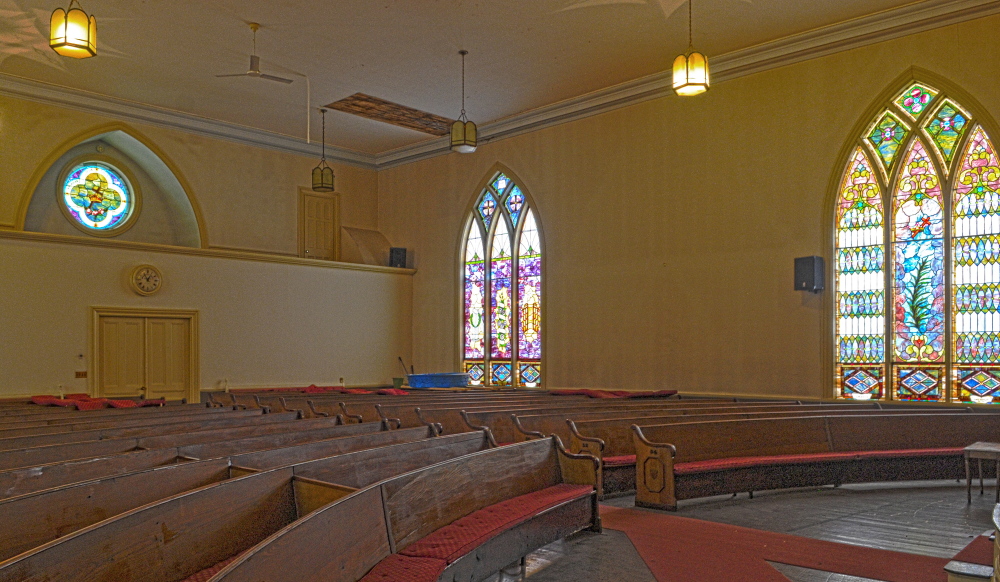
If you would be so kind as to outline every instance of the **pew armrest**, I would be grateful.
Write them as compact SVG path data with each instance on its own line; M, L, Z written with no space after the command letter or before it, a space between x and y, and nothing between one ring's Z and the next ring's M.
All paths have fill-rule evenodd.
M588 485L594 488L594 492L591 498L593 517L590 530L601 533L601 525L598 501L603 492L601 461L596 457L588 453L572 453L566 449L558 435L550 436L557 450L562 480L565 484Z
M423 416L420 408L416 406L415 411L417 416L421 423L430 428L433 436L440 436L443 432L443 425L439 423L427 421Z
M290 408L288 405L285 397L279 397L279 401L283 410L284 411L297 413L297 418L301 419L305 417L304 411L302 409L298 409Z
M483 431L491 448L495 448L499 446L490 428L486 426L481 426L472 424L465 410L461 410L460 413L464 423L470 428L475 431Z
M531 431L524 428L516 414L511 414L511 419L516 430L527 438L524 440L530 440L536 438L544 439L547 436L538 431Z
M314 416L321 417L329 417L329 413L327 412L317 410L312 400L307 400L307 405L310 411Z
M345 422L354 423L363 423L363 416L359 414L353 414L348 411L347 407L345 402L340 402L339 407L342 411Z
M639 426L633 424L631 428L636 451L636 506L677 511L677 499L675 493L674 462L677 451L673 444L652 442L647 439Z
M675 458L677 453L675 445L668 443L655 443L648 440L642 432L641 428L637 425L632 425L631 428L637 439L648 447L656 447L669 449L671 452L671 458Z
M606 445L603 439L582 435L579 431L574 421L570 419L565 419L572 435L571 446L572 452L587 452L592 454L599 459L602 458Z

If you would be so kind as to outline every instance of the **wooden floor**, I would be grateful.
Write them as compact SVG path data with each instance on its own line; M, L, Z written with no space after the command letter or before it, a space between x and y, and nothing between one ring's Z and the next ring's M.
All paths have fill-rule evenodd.
M683 502L675 515L831 541L946 558L954 556L978 535L992 528L991 514L994 506L993 488L988 487L983 497L974 491L972 506L966 504L964 481L925 482L857 485L758 493L752 501L742 494L737 498L713 498ZM529 557L529 579L533 582L567 582L581 580L609 581L624 580L643 582L655 580L627 538L619 532L606 530L604 534L583 533L566 541L551 545ZM868 582L866 579L774 563L775 568L793 582ZM632 508L633 498L624 497L606 501L610 505Z

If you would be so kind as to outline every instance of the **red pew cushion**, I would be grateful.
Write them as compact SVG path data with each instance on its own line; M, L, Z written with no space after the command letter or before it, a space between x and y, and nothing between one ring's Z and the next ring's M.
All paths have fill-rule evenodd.
M636 462L636 455L622 455L620 456L611 456L603 458L603 464L606 466L613 466L634 465Z
M360 582L435 582L445 570L447 563L441 559L406 556L398 554L392 554L380 561L367 575L362 578Z
M786 465L819 462L850 461L865 458L889 458L950 455L963 455L963 448L939 448L935 449L921 449L870 451L858 451L767 456L736 457L680 463L674 464L674 473L678 475L718 471L767 465Z
M668 397L678 393L674 390L650 391L625 391L621 390L615 391L605 390L583 389L574 390L568 389L550 390L549 395L568 395L566 396L578 395L587 396L591 398L609 399L616 398L639 398Z
M392 388L388 389L381 389L377 391L377 394L382 395L393 395L400 396L409 395L409 392L401 389Z
M436 531L405 548L400 554L407 556L441 559L451 563L486 541L544 511L566 502L588 496L593 492L593 487L582 485L559 484L545 489L503 501L472 513Z

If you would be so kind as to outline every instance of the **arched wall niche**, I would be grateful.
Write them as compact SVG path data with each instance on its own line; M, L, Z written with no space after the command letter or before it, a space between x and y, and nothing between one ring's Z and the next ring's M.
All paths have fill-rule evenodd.
M138 215L119 233L105 233L104 238L116 240L198 248L202 248L205 235L196 204L191 198L182 181L168 163L148 145L125 128L108 128L104 131L70 141L50 156L45 167L39 168L38 177L23 214L22 227L24 231L39 232L86 238L92 236L74 225L60 207L62 203L60 178L69 166L92 157L116 167L126 173L141 197L138 207Z

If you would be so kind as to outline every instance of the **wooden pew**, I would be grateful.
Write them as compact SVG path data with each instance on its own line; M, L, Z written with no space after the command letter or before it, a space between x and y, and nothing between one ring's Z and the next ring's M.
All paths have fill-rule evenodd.
M699 421L745 420L771 418L789 418L799 416L883 415L914 414L908 410L881 410L867 407L853 406L842 407L830 406L819 409L807 406L802 409L745 409L741 412L727 412L735 409L707 409L704 414L667 415L655 417L631 417L627 416L578 421L567 419L563 426L570 434L568 448L573 452L588 452L602 460L604 494L609 495L630 493L635 490L635 474L636 451L631 426L635 424L644 425L663 425L677 423ZM925 408L919 414L955 414L954 409L935 409ZM550 422L534 424L544 433L549 427Z
M409 463L415 468L483 449L484 434L468 433L432 443L426 427L332 439L283 449L169 465L58 487L0 501L0 523L18 523L19 527L0 530L0 561L131 509L210 484L231 478L282 466L292 466L296 475L311 478L316 474L331 474L348 478L354 462L364 464L353 469L354 474L377 475Z
M383 419L395 418L401 421L402 426L436 423L440 423L445 433L468 431L470 426L462 417L463 409L470 418L471 425L480 426L489 426L494 432L494 436L501 442L511 442L515 439L507 440L507 436L513 437L513 430L497 419L506 418L508 423L510 412L527 413L567 413L571 411L589 411L670 409L680 405L686 407L715 406L718 403L678 401L674 399L664 399L610 400L590 399L571 403L555 399L540 403L536 402L513 406L508 404L484 404L473 407L465 406L456 406L451 403L413 407L407 404L389 406L377 404L372 407ZM348 405L348 412L357 412L359 408Z
M595 488L597 468L594 457L568 454L553 439L534 441L483 451L420 469L359 490L282 530L239 557L213 578L213 582L303 581L348 582L377 579L378 574L407 561L431 561L440 574L379 578L387 581L416 582L439 580L481 580L538 548L587 527L599 529ZM496 514L509 520L501 524L489 524L494 532L442 557L422 557L434 553L434 540L466 522L500 506L506 509ZM554 500L548 507L538 499L548 493ZM562 501L553 493L565 494ZM525 515L516 515L519 508Z
M152 419L164 416L175 416L179 414L202 415L210 416L224 414L233 411L227 408L210 408L200 405L180 405L157 407L122 409L101 409L88 411L64 410L23 417L16 415L5 417L0 424L0 428L20 428L24 426L34 426L68 424L83 422L90 422L113 419Z
M855 415L695 422L633 427L636 451L636 506L676 510L678 500L721 494L780 488L877 481L959 478L964 474L962 448L976 441L988 440L1000 432L1000 414L931 414Z
M0 438L0 451L56 444L62 444L119 438L140 437L217 429L257 426L289 422L298 419L296 413L261 414L257 411L254 415L235 417L215 418L204 420L188 420L184 417L178 418L177 422L151 425L145 425L64 432L40 435Z
M333 419L317 419L295 422L308 423L325 423L307 430L294 430L259 436L233 439L225 430L141 439L123 439L133 441L143 449L162 450L165 454L136 456L140 451L136 449L117 450L125 447L112 447L111 453L93 454L95 450L80 451L76 449L82 446L101 443L86 443L63 445L76 451L65 455L76 459L60 459L28 464L14 469L0 470L0 485L7 485L1 491L15 490L20 494L36 490L41 484L50 487L67 484L88 478L120 473L118 466L124 464L131 471L164 464L163 457L168 456L173 463L177 458L202 459L218 457L347 436L375 433L383 429L381 425L373 423L362 425L337 425ZM75 480L73 471L66 471L60 466L74 460L73 466L87 475ZM58 451L44 450L46 454L34 457L43 459L58 456ZM145 459L153 465L141 465L138 459ZM51 447L40 447L26 451L39 451ZM88 457L74 457L86 453ZM102 469L112 473L99 473Z
M137 582L178 582L239 554L298 519L343 496L346 492L337 487L294 476L289 467L215 483L141 507L84 528L0 563L0 582L96 581Z
M802 404L791 402L780 404L764 404L754 403L740 404L728 402L719 404L692 403L685 402L663 406L623 406L599 409L593 408L567 407L555 409L515 410L507 412L474 410L467 411L468 423L490 427L500 442L519 442L525 440L526 433L539 432L545 435L558 434L566 443L571 435L565 423L566 419L602 419L618 417L629 417L636 418L681 415L698 415L714 413L751 411L776 411L793 410L797 411L826 410L832 406L843 408L876 409L871 405L846 404L839 406L827 404ZM435 418L433 413L425 416ZM512 417L511 413L516 414L517 420Z
M63 422L50 421L45 424L35 425L30 422L18 423L10 423L0 426L0 438L49 434L60 432L87 431L100 429L151 426L174 423L187 420L201 420L252 417L261 416L262 410L243 410L239 411L223 410L209 414L199 412L192 414L186 412L182 413L158 415L154 417L139 417L107 418L96 420L82 418L74 419L67 419ZM219 409L197 409L201 410L221 410ZM16 424L23 426L12 426Z

